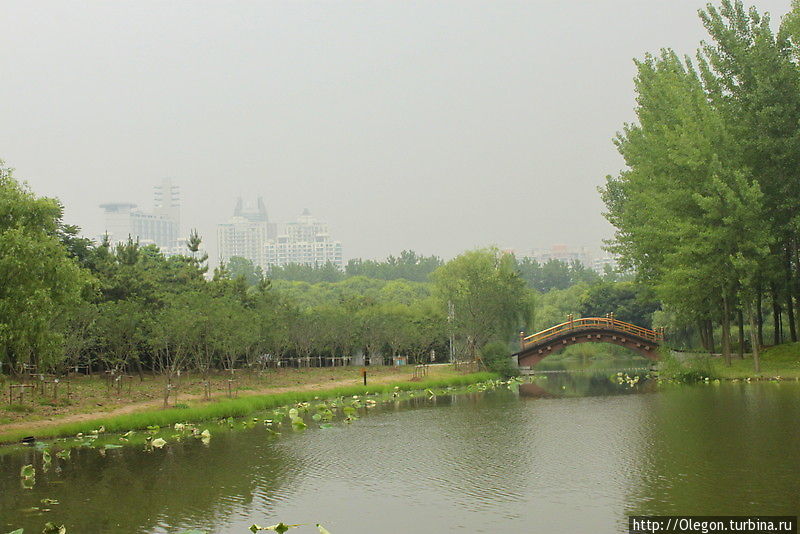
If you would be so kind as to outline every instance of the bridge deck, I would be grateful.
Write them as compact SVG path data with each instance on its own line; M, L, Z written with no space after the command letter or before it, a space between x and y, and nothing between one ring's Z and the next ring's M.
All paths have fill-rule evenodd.
M570 320L521 339L522 351L533 346L556 338L566 333L590 329L629 334L644 340L659 343L663 341L663 332L645 328L610 317L590 317Z

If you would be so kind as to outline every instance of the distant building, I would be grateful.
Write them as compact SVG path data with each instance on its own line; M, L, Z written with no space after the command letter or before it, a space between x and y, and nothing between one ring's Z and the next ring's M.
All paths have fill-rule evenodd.
M221 263L228 261L233 257L243 257L263 268L267 268L266 249L268 241L275 238L277 234L276 224L269 222L267 213L262 197L258 198L255 206L246 206L240 196L236 204L233 215L227 222L218 225L218 245L219 259Z
M547 249L536 249L532 251L530 257L540 263L545 263L551 260L556 260L568 263L575 261L579 262L585 267L593 270L601 274L603 274L607 265L616 270L617 264L616 259L612 256L605 253L600 256L593 254L588 248L584 247L571 248L561 244L556 244Z
M547 249L536 249L532 252L531 257L541 264L551 260L556 260L569 263L576 260L588 268L591 268L592 256L586 247L570 248L562 244L556 244Z
M154 214L174 221L180 231L180 189L178 185L173 185L171 179L165 177L159 185L154 186Z
M340 241L335 241L331 238L328 225L318 220L306 208L295 222L288 223L283 226L281 234L267 243L265 251L265 258L266 268L273 266L284 266L289 264L316 265L324 265L330 262L339 268L343 267L342 245Z
M255 206L246 207L241 198L238 199L233 215L227 222L218 225L218 246L220 262L227 262L233 257L244 257L267 272L271 266L284 266L289 264L316 265L323 265L329 262L340 268L343 268L342 244L331 238L328 225L318 220L306 208L296 221L280 225L269 222L263 199L259 197Z
M605 256L603 257L595 258L592 262L592 269L601 274L605 274L606 267L609 267L612 271L616 270L618 266L615 258L611 256Z
M113 244L125 241L130 237L143 245L154 244L164 250L173 249L178 246L180 231L180 200L179 187L172 185L171 179L164 179L160 185L155 187L154 196L154 209L152 213L144 212L136 209L136 204L127 202L107 203L100 205L104 212L105 233Z

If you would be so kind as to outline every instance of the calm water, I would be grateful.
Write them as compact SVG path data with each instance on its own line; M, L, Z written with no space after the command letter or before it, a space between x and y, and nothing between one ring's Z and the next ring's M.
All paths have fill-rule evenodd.
M24 526L27 532L40 532L44 521L65 522L69 533L166 533L192 527L215 533L245 533L252 522L268 525L280 521L311 524L290 532L316 532L313 523L320 522L334 534L363 534L412 532L571 533L624 532L628 514L789 515L800 513L800 382L713 385L622 388L610 383L605 375L580 374L558 375L515 391L500 391L412 401L401 407L374 408L352 424L269 436L263 427L215 434L207 447L195 439L147 454L139 446L107 451L105 456L92 449L73 450L70 461L53 460L58 470L37 474L34 490L22 490L18 471L24 463L41 463L40 455L31 450L0 456L0 533ZM60 500L48 513L24 512L45 497Z

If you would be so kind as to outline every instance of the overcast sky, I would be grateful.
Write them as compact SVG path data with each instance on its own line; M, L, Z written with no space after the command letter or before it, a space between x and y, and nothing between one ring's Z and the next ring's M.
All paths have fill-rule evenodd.
M1 1L0 64L0 157L39 194L58 197L66 206L66 219L94 237L104 230L100 202L131 201L150 209L153 185L169 176L182 188L183 229L198 227L213 255L217 254L215 225L231 216L236 196L263 196L272 221L291 221L305 208L330 224L333 236L343 242L345 257L380 257L406 249L449 257L466 249L493 244L523 252L557 243L598 248L611 231L595 188L623 165L610 140L623 123L633 119L633 58L666 46L691 53L705 34L696 13L703 0L496 1L286 1L282 2L118 1ZM788 11L789 0L760 0L757 5L777 19Z

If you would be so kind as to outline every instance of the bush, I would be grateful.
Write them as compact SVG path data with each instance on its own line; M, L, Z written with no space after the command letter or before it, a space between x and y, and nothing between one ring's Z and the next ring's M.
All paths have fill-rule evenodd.
M667 350L662 351L662 358L659 368L659 378L669 379L684 383L693 383L716 378L709 357L706 356L680 361Z
M498 342L490 342L481 349L481 354L484 364L488 370L499 374L504 378L508 378L519 375L519 370L513 365L510 357L511 353L506 343Z

